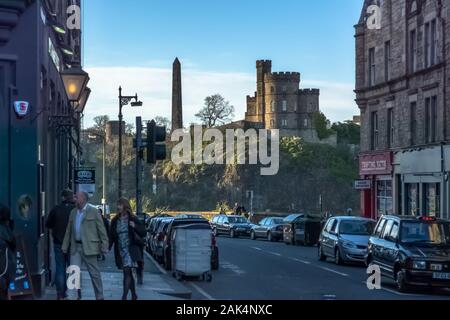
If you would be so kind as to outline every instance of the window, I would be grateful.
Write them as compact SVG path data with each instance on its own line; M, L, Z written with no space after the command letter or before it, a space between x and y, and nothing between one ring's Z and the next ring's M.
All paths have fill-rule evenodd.
M376 72L375 74L376 69L375 60L375 48L371 48L370 50L369 48L369 86L373 86L375 84L376 76Z
M333 220L330 220L326 228L327 233L328 232L331 232L336 227L337 223L336 219L331 219Z
M275 120L271 119L270 122L271 128L274 128L275 126Z
M391 230L389 238L390 238L389 240L393 241L397 241L399 237L399 225L398 223L394 223Z
M424 193L425 215L427 216L440 218L441 214L440 213L440 184L436 183L431 183L433 184L424 184Z
M425 100L425 135L426 143L432 143L436 142L436 134L437 112L437 98L438 97L434 96Z
M425 24L425 65L426 67L430 67L436 64L436 44L437 46L436 39L436 19L435 19L430 22Z
M378 117L378 113L376 112L372 112L371 119L371 132L372 130L371 139L371 146L372 150L376 150L378 147L379 134Z
M271 86L271 92L272 94L275 93L275 87L273 86Z
M378 216L393 214L393 194L392 181L390 180L383 181L385 180L381 181L377 181L377 206Z
M286 93L287 91L287 87L285 86L284 85L282 89L283 93Z
M417 122L416 114L417 110L417 104L416 102L412 102L410 105L410 125L411 145L415 145L416 143Z
M309 123L308 124L308 119L304 119L304 127L307 128Z
M286 112L287 110L287 101L285 100L283 100L282 104L282 108L283 112Z
M390 220L386 223L386 226L383 232L382 238L386 240L388 240L388 238L391 232L392 228L394 224L394 221Z
M391 109L388 109L388 134L387 132L388 140L388 147L390 148L393 146L394 142L394 135L395 131L394 126L394 112L393 108L389 108Z
M297 102L296 100L294 103L294 110L296 113L298 109Z
M274 113L275 111L275 102L273 99L271 102L271 112Z
M288 121L285 119L283 119L282 122L282 126L286 128L287 126L288 128Z
M392 42L388 41L386 42L385 43L385 80L386 82L390 80L390 69L391 51L391 43Z
M334 220L333 224L331 226L330 232L332 232L336 233L338 228L338 220Z
M382 232L386 223L386 219L382 219L379 223L377 227L374 235L378 237L381 237Z
M412 73L416 71L417 57L417 34L415 29L411 31L410 32L410 48L409 52L410 60L410 72Z
M407 184L406 186L407 198L406 208L407 210L406 215L417 216L419 213L420 215L419 208L420 203L419 198L419 184Z

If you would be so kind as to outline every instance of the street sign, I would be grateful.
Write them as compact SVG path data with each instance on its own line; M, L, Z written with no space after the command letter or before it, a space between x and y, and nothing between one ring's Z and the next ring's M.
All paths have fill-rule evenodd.
M372 181L370 180L356 180L355 183L355 189L358 190L370 190L372 187Z
M75 171L75 184L77 187L77 191L85 192L88 193L91 197L95 193L96 187L95 182L96 184L95 177L95 169L93 168L76 168Z
M16 114L19 118L22 118L26 116L29 112L30 108L29 107L29 102L23 101L15 101L14 104L14 110Z

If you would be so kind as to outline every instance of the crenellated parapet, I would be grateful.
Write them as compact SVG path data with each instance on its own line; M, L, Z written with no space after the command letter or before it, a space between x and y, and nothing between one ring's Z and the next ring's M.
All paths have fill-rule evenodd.
M303 95L305 96L307 95L312 96L316 96L320 95L320 89L299 89L299 95Z
M300 81L300 73L296 72L275 72L266 75L267 81L272 82L295 82L299 83Z

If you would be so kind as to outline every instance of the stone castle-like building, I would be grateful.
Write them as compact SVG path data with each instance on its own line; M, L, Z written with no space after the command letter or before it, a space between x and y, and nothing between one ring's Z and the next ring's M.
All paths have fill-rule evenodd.
M253 126L268 129L280 129L280 136L299 136L310 142L319 142L316 129L314 123L314 115L320 111L319 106L320 89L299 89L301 79L300 73L294 72L272 72L272 61L268 60L259 60L257 63L257 90L254 96L247 96L247 111L245 117L245 122Z

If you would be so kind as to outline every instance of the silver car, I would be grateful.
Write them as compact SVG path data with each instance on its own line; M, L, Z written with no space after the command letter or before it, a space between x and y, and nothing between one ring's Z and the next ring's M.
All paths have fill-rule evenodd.
M319 242L319 260L324 261L328 258L333 258L335 263L339 265L352 262L364 263L368 247L369 238L372 234L376 224L376 221L369 219L358 217L349 217L333 217L328 220L321 234Z

